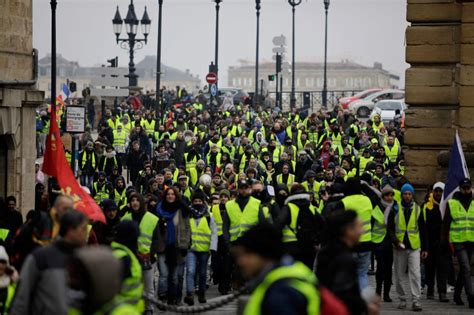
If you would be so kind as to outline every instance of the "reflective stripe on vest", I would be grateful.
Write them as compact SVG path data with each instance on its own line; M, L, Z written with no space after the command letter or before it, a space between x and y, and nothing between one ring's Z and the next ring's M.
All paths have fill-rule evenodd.
M285 225L282 232L283 234L283 242L296 242L297 238L295 233L297 226L297 220L299 213L299 207L292 203L288 203L288 206L290 210L290 219L291 217L290 225Z
M418 221L419 217L421 213L419 206L414 202L408 223L406 221L404 211L401 207L395 218L395 224L396 236L399 242L402 244L406 233L408 235L408 239L413 250L415 250L421 247L421 243L419 234Z
M129 277L125 278L122 283L121 290L118 296L119 301L126 301L130 304L136 306L138 311L143 312L144 310L143 292L144 288L142 276L142 268L139 261L133 252L127 247L121 244L116 242L112 242L111 247L113 251L113 255L118 259L120 259L127 256L130 260L130 273Z
M122 193L119 193L115 188L114 191L114 200L117 206L119 206L122 201L126 201L126 189L123 189Z
M464 207L459 201L451 198L448 202L451 216L452 220L450 227L450 242L453 243L474 242L474 202L471 201L470 207L467 212Z
M143 126L145 129L148 135L153 135L153 134L155 130L155 125L156 121L154 120L153 120L150 122L147 121L149 120L144 120L143 122Z
M255 289L252 293L244 310L244 315L260 315L262 310L262 304L268 289L276 282L284 279L288 279L287 283L305 297L306 301L306 314L316 315L320 315L320 306L321 302L319 292L316 286L317 279L313 272L302 263L295 261L292 265L279 267L269 272L264 279Z
M191 237L191 250L198 252L208 252L210 249L211 238L212 232L209 226L207 217L203 217L199 219L191 218L190 217ZM195 223L199 220L199 224Z
M387 227L385 223L385 218L384 214L378 205L377 205L373 211L371 216L375 219L374 224L372 228L372 235L371 235L373 243L380 244L384 239L386 235L387 231Z
M152 236L158 222L158 218L153 214L149 212L145 212L144 216L143 216L139 225L140 231L140 235L138 239L138 252L141 254L149 254L152 241ZM122 221L127 220L132 221L132 217L131 213L127 213L123 218L122 216Z
M184 156L185 164L187 173L191 168L195 168L197 160L197 155L194 156L193 159L189 161L188 158L189 153L185 153Z
M361 156L359 160L359 175L361 175L363 174L368 163L373 160L373 157L367 158Z
M372 210L372 206L371 202L369 198L365 196L360 194L352 195L346 197L342 199L342 201L346 210L353 210L357 213L359 218L363 224L363 233L360 238L359 242L371 242L371 224Z
M245 232L251 227L257 224L259 219L260 201L252 197L250 197L243 211L240 208L238 204L235 200L230 201L226 203L226 209L228 216L230 220L230 241L235 241Z

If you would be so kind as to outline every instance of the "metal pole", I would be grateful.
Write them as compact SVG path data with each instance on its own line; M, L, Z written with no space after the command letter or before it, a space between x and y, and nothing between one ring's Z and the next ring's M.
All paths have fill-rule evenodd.
M215 0L216 4L216 21L215 40L215 63L214 61L215 67L215 71L217 76L216 87L218 87L219 75L218 76L219 67L218 62L219 42L219 18L220 2L223 0Z
M328 16L329 0L324 1L325 9L325 40L324 67L324 79L322 95L322 107L327 110L327 42Z
M275 84L276 88L275 105L275 107L278 107L279 99L279 74L280 73L276 72Z
M296 106L295 89L295 5L292 5L292 83L291 94L290 109L292 109Z
M261 0L256 0L256 15L257 19L256 38L256 55L255 76L255 91L253 103L254 107L259 104L258 100L259 90L259 30L260 18Z
M56 16L57 0L51 0L50 4L51 6L51 103L52 101L51 110L56 112L56 55Z
M281 75L280 80L280 92L279 99L280 109L283 110L283 101L282 103L283 95L283 75ZM278 82L277 83L278 85Z
M129 86L132 87L136 87L137 85L137 78L135 72L134 55L135 35L131 33L128 34L129 38Z
M158 106L160 106L161 98L161 92L160 94L161 86L161 52L162 30L162 12L163 0L158 0L159 7L158 18L158 34L157 55L156 76L156 99ZM163 112L163 108L164 104L161 105L161 110L160 117L165 114Z

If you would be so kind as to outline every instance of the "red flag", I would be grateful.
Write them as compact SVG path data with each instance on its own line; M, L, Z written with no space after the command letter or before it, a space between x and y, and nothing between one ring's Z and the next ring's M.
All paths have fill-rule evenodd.
M97 221L106 222L102 211L95 201L81 187L78 183L70 167L67 162L56 119L56 112L51 110L50 129L47 140L42 171L45 173L56 178L63 193L72 197L74 201L75 209L84 213L92 220Z

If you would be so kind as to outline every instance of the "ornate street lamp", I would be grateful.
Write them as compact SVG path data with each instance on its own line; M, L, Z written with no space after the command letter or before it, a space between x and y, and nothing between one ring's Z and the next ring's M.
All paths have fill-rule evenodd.
M256 34L256 55L255 76L255 89L253 102L254 108L258 105L259 101L259 46L260 18L261 0L255 0L256 4L256 15L257 19Z
M296 105L295 84L295 12L296 6L300 5L302 1L303 0L288 0L288 2L292 7L292 86L291 91L290 108L293 109Z
M113 26L113 30L116 36L116 40L120 47L129 51L129 73L127 76L129 79L129 87L136 87L138 84L137 80L138 76L135 72L134 56L135 50L141 49L146 44L150 29L151 21L148 15L146 6L142 19L138 20L135 11L133 0L131 0L125 20L122 20L118 6L114 19L112 20ZM141 24L142 32L144 38L136 38L139 23ZM126 33L129 38L119 38L122 32L123 24L125 24Z
M217 75L217 80L216 85L218 88L218 83L219 77L218 73L219 69L218 63L219 43L219 17L220 3L224 1L222 0L213 0L216 4L215 8L216 10L216 20L215 39L215 62L214 60L215 67L215 71Z
M325 14L325 43L324 64L324 79L322 95L322 107L326 109L327 109L327 39L328 19L328 11L330 3L330 0L324 0Z

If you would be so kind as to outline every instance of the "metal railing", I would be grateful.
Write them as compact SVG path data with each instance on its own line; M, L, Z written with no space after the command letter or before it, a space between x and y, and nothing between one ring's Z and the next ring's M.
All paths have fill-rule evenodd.
M313 112L317 111L322 108L322 91L295 91L296 103L296 107L299 108L303 107L308 108ZM349 96L353 96L363 90L334 90L327 92L327 99L328 109L333 109L339 102L340 98ZM278 106L282 108L284 111L288 111L290 108L291 95L291 91L284 91L278 95L281 101L281 106L279 100ZM268 91L270 97L275 100L276 98L276 91Z

